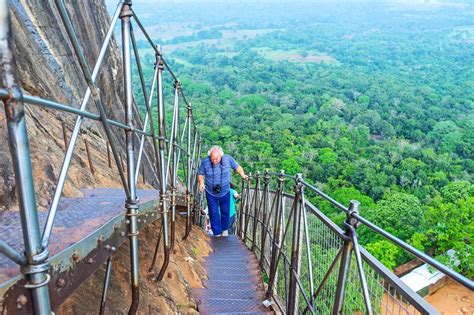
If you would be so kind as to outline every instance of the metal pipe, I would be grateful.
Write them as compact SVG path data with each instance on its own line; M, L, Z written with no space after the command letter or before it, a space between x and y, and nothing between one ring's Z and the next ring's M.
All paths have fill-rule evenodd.
M336 255L328 270L323 278L320 283L317 289L311 298L313 304L314 306L314 302L318 296L328 279L332 272L341 254L343 248L341 248ZM309 310L309 306L307 306L303 313L304 315Z
M351 217L351 214L357 212L358 202L351 201L349 209L347 213L347 217L345 221L345 230L344 234L345 236L339 272L336 291L335 301L333 307L333 314L342 314L343 312L345 293L345 288L348 274L350 267L352 252L353 246L354 248L352 229L350 229L350 225L355 226L357 223L357 221Z
M278 252L274 254L277 256L276 260L276 268L277 266L281 256L287 257L284 255L285 245L286 236L288 231L289 225L291 222L291 218L295 211L295 205L293 202L293 205L290 210L288 217L288 221L286 223L283 230L279 233L282 233L281 240L280 239L281 244L278 248ZM281 219L280 223L282 227L283 226L285 215L285 198L282 198L281 215ZM272 286L277 277L277 272L275 275L270 281L269 287ZM286 272L284 273L285 281L285 287L288 291L288 287L286 286L287 280L287 274ZM285 259L285 270L286 270L287 261L286 260L288 259Z
M20 253L19 253L12 247L8 244L2 240L0 240L0 253L4 254L5 256L13 261L17 264L21 266L21 265L25 265L27 261L25 256Z
M127 211L127 216L129 223L130 253L131 275L132 303L129 309L129 314L135 314L138 308L140 295L139 292L138 231L138 224L137 220L138 210L138 200L136 192L135 167L135 156L134 133L130 131L126 131L127 163L127 179L129 194L125 204ZM130 9L131 1L124 3L120 16L121 22L122 44L123 63L125 115L127 124L130 128L134 127L131 65L131 49L130 44L131 30L130 17L133 15Z
M333 308L333 314L342 314L344 300L345 286L347 280L347 276L349 271L351 258L352 243L351 240L345 240L342 251L342 255L340 264L337 284L334 303Z
M27 261L21 270L26 276L28 283L26 287L30 290L32 299L33 309L36 314L51 314L51 309L48 288L49 275L48 251L41 246L40 229L37 210L30 154L26 124L26 117L23 103L9 98L3 100L5 109L9 139L10 152L11 152L16 184L24 244ZM16 82L20 82L15 78L16 72L16 66L12 48L11 25L8 2L4 0L0 0L0 60L2 60L2 72L0 72L0 84L8 89L12 96L21 97L22 92ZM15 254L10 256L18 260ZM6 251L12 253L5 245Z
M245 187L245 181L243 178L241 181L241 198L240 209L238 217L239 218L237 228L237 235L239 235L242 240L245 240L243 233L243 228L244 220L243 222L244 216L244 205L246 196Z
M297 293L301 292L306 303L307 307L309 307L313 314L314 312L314 308L304 289L300 279L299 278L299 274L297 274L295 270L292 269L291 272L292 272L297 285ZM299 313L298 307L299 305L300 304L296 303L296 309L298 312ZM296 296L298 297L298 293Z
M360 280L361 282L361 287L364 299L366 310L366 314L372 315L373 313L371 305L365 273L363 268L362 259L360 252L359 245L356 232L355 227L349 225L351 232L353 247L354 252ZM359 204L357 201L357 208ZM355 201L351 201L351 204Z
M198 138L196 139L197 145L197 149L196 153L193 158L195 159L193 164L193 168L194 172L193 175L194 187L193 192L194 190L194 196L193 201L194 203L193 210L196 216L196 224L200 225L199 223L201 215L200 208L199 210L200 202L200 197L201 193L199 191L199 184L197 178L197 171L200 165L201 147L201 139L199 135L198 137L198 132L196 132L195 135Z
M138 154L136 167L137 167L135 171L136 176L135 180L137 183L138 179L138 175L140 172L140 167L143 163L141 162L143 154L145 141L145 137L142 135L140 139L140 144ZM148 111L145 116L143 131L146 131L147 126L149 117Z
M398 292L402 293L406 303L411 305L422 314L438 314L438 312L425 300L420 296L413 291L403 282L391 271L385 267L382 263L377 260L369 253L362 247L360 247L361 255L365 263L366 263L379 275L384 279L385 285L389 285L390 287L394 289Z
M196 159L197 159L196 170L195 176L196 178L196 195L198 199L199 215L201 215L201 200L204 199L204 194L199 191L199 184L197 180L197 171L201 165L201 159L202 141L201 136L199 136L198 143L198 147Z
M306 242L305 242L307 254L308 273L309 277L309 285L311 304L313 308L314 306L314 300L313 298L314 286L313 271L311 255L311 250L309 237L310 237L308 229L308 220L306 212L306 203L305 196L303 188L302 189L301 201L302 207L302 212L305 238Z
M256 180L254 192L254 216L253 221L252 242L252 251L255 252L256 242L256 235L258 224L259 211L260 187L260 173L257 171L255 174L255 180Z
M110 168L112 168L111 160L110 151L110 147L108 141L106 141L107 152L107 156L108 166Z
M101 301L99 313L101 315L103 315L105 311L105 307L107 298L109 285L110 281L110 277L112 269L112 265L111 256L109 256L107 260L106 267L106 272L105 274L103 287Z
M99 111L101 120L112 150L117 166L121 180L127 198L130 198L130 192L127 184L127 180L123 170L119 165L120 162L119 155L115 146L114 139L107 120L107 114L100 98L98 89L95 87L89 67L83 52L81 48L77 37L68 14L63 0L55 0L56 5L75 52L80 64L80 67L87 83L90 88L93 98ZM43 234L43 243L47 243L48 241ZM53 224L48 221L48 228L51 229ZM48 229L47 232L51 233ZM122 10L123 12L123 5Z
M333 205L341 210L345 212L349 212L348 211L347 207L346 207L332 198L328 195L323 192L314 186L310 184L303 180L302 181L302 182L305 186L309 188L318 195L324 199L325 199L331 203Z
M245 217L244 236L243 241L244 239L244 243L246 243L248 227L249 223L249 219L250 215L249 213L250 193L250 179L252 175L251 171L249 174L249 178L246 182L246 194L245 207L244 209Z
M179 124L179 120L178 122L177 119L179 112L179 107L178 109L179 104L178 91L180 87L180 86L179 82L175 81L174 91L173 112L171 129L170 136L169 144L171 149L168 153L166 172L165 181L167 184L168 182L170 170L170 166L172 155L173 150L176 145L173 141L175 132L177 128L177 124Z
M169 259L170 251L168 229L168 205L167 188L165 174L166 174L165 165L165 127L163 94L162 73L164 69L162 59L158 53L156 56L156 63L159 69L158 72L158 87L157 91L158 95L158 101L159 141L159 145L160 187L160 198L162 209L163 230L164 254L164 262L157 277L157 281L161 281L169 264Z
M286 178L293 179L293 180L297 177L294 175L283 174L284 177ZM277 176L280 177L281 175L281 173L275 172L267 172L271 175Z
M84 96L79 110L75 110L75 114L79 115L76 119L75 125L67 149L51 204L46 224L43 231L42 242L42 247L47 248L57 210L64 185L67 176L67 172L73 155L74 149L80 130L83 118L87 115L80 115L86 113L87 105L91 95L91 87L89 84ZM119 3L111 22L92 74L91 75L90 80L93 86L99 72L100 67L102 63L116 23L123 4ZM71 37L75 37L72 27L62 2L57 0L56 4L60 10L61 17L66 26L67 23L68 34L73 41ZM61 105L63 106L57 106L57 109L65 110L72 108L55 102L44 102L43 100L36 98L23 96L29 99L28 103L35 104L42 103L42 105ZM99 120L101 116L90 114L98 118L94 120ZM79 47L74 46L76 50ZM78 45L77 41L74 42Z
M162 232L163 228L163 224L161 224L158 230L158 236L156 245L152 261L151 265L148 271L151 272L153 269L156 262L156 260L158 252L161 239Z
M158 252L161 239L162 232L163 226L163 224L162 223L158 229L158 236L153 257L152 262L149 269L147 270L150 272L152 272L155 264Z
M268 229L266 225L266 216L268 211L269 201L268 199L269 195L269 181L270 177L268 173L268 170L265 170L264 177L263 199L262 221L261 224L261 244L260 249L261 247L260 254L261 252L260 259L260 266L263 268L265 253L264 255L265 249L266 235Z
M150 97L148 96L145 83L140 61L138 49L136 43L134 34L132 26L130 24L130 34L138 71L140 79L142 91L144 98L147 111L145 121L143 127L143 131L146 131L146 127L149 119L150 120L150 124L152 140L152 144L155 156L155 162L157 170L158 168L158 158L159 160L157 145L157 141L155 131L154 122L151 110L151 103L153 98L153 94L158 70L156 66L150 90ZM135 181L137 181L144 147L144 142L145 138L143 135L140 142L140 146L137 163L136 176Z
M183 240L187 239L190 233L191 229L191 155L191 133L192 111L192 107L190 103L187 108L188 112L187 113L188 122L187 131L187 165L186 170L187 168L186 197L186 204L187 210L186 225L185 234Z
M3 99L9 98L15 101L23 102L29 104L34 105L41 106L62 111L80 116L78 119L86 118L91 119L97 121L101 121L100 115L94 114L90 112L83 110L77 109L73 107L59 103L24 94L20 95L11 95L8 90L0 88L0 98ZM129 130L135 133L150 137L153 134L146 132L139 129L135 128L130 129L127 125L110 119L106 119L107 123L112 126L117 127L126 131ZM73 138L74 134L75 127L72 134L71 139L68 143L68 148L75 146L71 146L71 142ZM78 132L80 132L80 127Z
M369 221L364 218L358 214L355 213L351 216L356 219L377 233L401 247L405 250L412 254L416 257L422 260L436 269L447 275L454 280L473 291L474 289L474 282L437 261L431 257L420 251L396 237Z
M195 189L197 186L197 177L195 165L197 140L197 132L196 127L194 127L193 132L193 149L191 154L190 169L190 180L191 178L190 187L190 207L191 217L194 219L190 222L195 224L196 215L195 208Z
M302 178L302 174L297 174L295 181L295 194L293 206L293 228L292 237L291 256L291 260L290 269L294 271L290 273L289 285L288 290L289 294L288 295L287 314L296 314L298 305L297 282L297 275L299 274L300 252L300 240L301 218L301 210L302 200L301 200L303 185L301 182Z
M405 250L448 276L462 285L474 291L474 282L460 274L456 272L424 253L396 237L374 224L357 213L353 213L351 216L385 238L391 241ZM344 212L349 212L348 208L333 199L312 185L303 180L303 184L325 199Z
M176 146L179 150L178 151L177 169L178 168L180 160L182 156L182 151L183 153L184 149L182 145L177 144ZM180 144L182 144L184 140L185 132L187 124L187 116L184 125L183 132L180 138ZM178 125L178 129L177 131L179 135L179 123ZM178 112L178 123L179 121L179 110ZM184 157L183 160L184 162ZM185 171L184 169L183 171ZM185 173L184 175L186 175Z
M153 41L150 37L148 33L141 23L134 11L132 9L134 19L144 35L152 47L155 51L155 54L159 55L163 62L163 64L169 72L175 81L179 81L169 66L163 58L161 51L154 45Z
M169 170L169 165L171 158L173 162L171 178L172 176L171 185L171 237L170 252L174 249L176 234L175 230L176 212L176 208L177 178L178 178L177 174L179 165L178 165L177 142L177 125L179 124L178 91L180 88L179 82L175 82L175 92L173 110L173 114L172 129L170 137L170 145L172 156L169 156L168 160L167 173L167 177ZM168 179L165 180L168 182Z

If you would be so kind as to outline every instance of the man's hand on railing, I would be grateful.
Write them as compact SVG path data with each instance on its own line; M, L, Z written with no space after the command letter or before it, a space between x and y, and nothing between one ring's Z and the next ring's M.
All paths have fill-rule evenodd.
M205 187L204 183L200 183L199 185L199 189L201 193L204 192Z

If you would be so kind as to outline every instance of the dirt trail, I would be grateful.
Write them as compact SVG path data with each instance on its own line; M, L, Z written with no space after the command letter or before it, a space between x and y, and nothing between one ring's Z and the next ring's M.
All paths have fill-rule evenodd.
M468 315L474 314L474 293L468 289L457 283L449 279L445 285L434 293L426 297L426 300L442 314L451 314Z

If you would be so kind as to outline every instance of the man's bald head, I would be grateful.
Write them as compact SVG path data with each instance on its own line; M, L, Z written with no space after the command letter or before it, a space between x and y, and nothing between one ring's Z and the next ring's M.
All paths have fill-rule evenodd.
M219 164L221 160L224 153L221 147L219 146L214 146L209 150L208 154L213 165L215 165Z

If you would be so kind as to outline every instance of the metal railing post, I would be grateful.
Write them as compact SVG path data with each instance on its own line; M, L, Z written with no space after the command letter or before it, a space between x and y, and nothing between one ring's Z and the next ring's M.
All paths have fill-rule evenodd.
M193 198L192 196L193 203L192 207L194 215L194 224L200 226L201 217L200 204L200 195L198 183L197 178L197 171L199 167L200 163L200 155L199 151L200 151L201 142L199 134L195 126L195 142L197 147L196 150L193 154L193 177L192 175L193 181L192 188Z
M128 188L130 193L126 201L125 206L127 210L128 235L130 240L131 285L132 293L132 303L129 310L129 314L135 314L138 308L140 295L139 290L138 233L138 224L137 220L138 210L138 200L136 188L135 173L135 155L134 132L132 131L134 128L132 84L131 65L131 56L130 37L131 27L130 18L132 14L130 7L132 1L126 1L123 6L120 16L121 22L124 84L124 96L126 123L130 130L125 131L126 138L127 160L127 178Z
M157 277L157 281L161 281L169 264L170 254L168 223L168 202L166 178L165 146L165 115L163 95L163 77L164 63L160 54L155 55L157 59L156 63L158 68L158 86L157 90L158 96L158 101L159 143L159 162L160 170L159 174L160 178L160 202L162 210L162 218L164 250L164 262Z
M345 227L345 237L343 246L341 259L336 290L336 294L334 303L333 308L333 314L342 314L343 310L344 302L345 286L346 284L351 262L352 251L354 246L352 235L353 235L353 231L350 227L355 227L357 223L357 220L351 217L352 213L358 213L359 203L358 201L350 201L349 211L347 213L347 217L344 223Z
M194 127L194 142L195 144L193 152L193 160L192 191L192 199L193 203L192 207L194 216L194 224L199 225L200 217L201 215L199 210L198 212L199 204L199 190L197 178L197 170L199 166L200 152L201 141L196 127ZM197 150L196 148L197 145Z
M244 216L245 220L244 225L243 237L242 239L244 243L245 244L247 240L247 235L250 213L249 215L250 208L249 210L250 204L250 181L252 177L252 173L250 171L249 175L249 179L246 182L246 195L244 207Z
M192 113L192 106L189 102L187 109L187 115L188 119L187 121L188 125L187 130L187 147L186 145L187 151L187 170L186 193L186 205L187 209L186 224L185 234L183 240L187 239L190 233L191 227L191 169L191 135Z
M243 233L244 229L244 220L244 206L246 194L245 189L245 181L243 178L241 181L241 195L240 210L238 214L238 221L236 233L243 241L244 239Z
M260 265L263 269L264 265L265 259L265 246L266 238L268 227L266 224L267 222L267 215L269 211L268 207L269 203L269 187L270 175L268 171L269 170L265 170L264 175L263 202L262 212L261 233L261 244L260 249L261 247Z
M12 49L10 22L8 1L0 0L0 58L3 67L0 77L0 82L2 86L7 88L11 96L3 100L4 104L9 136L9 142L15 176L25 252L26 258L26 263L21 269L22 273L26 275L27 281L26 288L30 290L35 314L51 314L50 299L47 284L50 278L48 271L50 266L48 260L48 248L42 249L41 238L32 172L31 161L26 124L26 116L22 102L11 100L14 97L22 98L21 88L16 83L16 67Z
M358 271L359 277L361 284L362 293L366 309L366 314L372 315L372 308L369 295L367 281L365 276L365 272L363 268L363 264L359 246L357 233L356 229L360 224L356 218L352 216L359 213L360 202L351 199L347 214L347 219L345 223L346 229L350 231L350 235L352 240L354 253Z
M298 307L297 288L298 290L297 282L298 282L297 278L299 275L300 253L301 229L301 207L303 187L302 181L302 174L297 174L295 180L295 192L293 217L292 238L291 254L289 280L288 293L287 314L296 314Z
M101 302L99 312L100 315L103 315L105 311L105 306L106 304L109 287L111 271L112 271L112 256L109 256L107 260L106 267L106 272L104 278L104 282L102 292Z
M309 282L309 292L311 308L315 307L314 306L314 300L313 296L314 292L314 285L313 268L311 254L311 246L309 229L308 225L309 225L307 213L306 208L306 200L304 190L304 186L303 186L301 195L302 199L301 201L302 207L302 213L304 237L305 241L307 257L307 263Z
M191 155L190 170L188 171L192 174L190 174L190 208L191 216L193 220L191 220L191 224L197 224L196 220L197 218L196 212L195 209L195 188L197 187L196 164L196 157L197 137L198 135L196 126L194 126L193 131L193 149Z
M255 178L256 182L255 181L254 198L254 212L253 221L252 242L252 246L251 250L255 253L257 239L256 239L258 224L258 218L260 213L259 209L260 189L260 174L258 170L255 174Z
M173 119L170 138L171 140L170 146L171 150L171 154L169 155L168 164L170 164L170 160L174 161L173 162L171 169L171 232L170 251L173 251L175 243L175 231L176 211L177 181L178 158L177 149L177 132L179 120L178 100L179 96L179 90L181 87L179 81L175 81L175 85L174 108ZM169 172L169 167L167 167L167 172Z
M138 50L134 34L133 28L131 25L131 41L133 49L138 72L140 80L141 86L142 91L146 108L146 114L145 119L143 125L143 131L146 132L147 128L148 120L151 131L152 144L154 156L154 163L157 170L159 169L159 157L157 145L157 141L155 129L155 126L151 109L151 106L153 98L153 94L156 82L158 69L157 65L155 65L155 70L154 72L150 90L150 94L147 93L145 82L142 69ZM139 171L145 143L145 135L141 135L135 174L135 180L137 183Z
M276 281L277 274L279 249L280 246L281 228L282 204L283 190L285 178L284 177L284 172L282 169L278 178L278 185L277 190L275 196L276 199L274 215L274 221L273 240L272 245L270 267L269 284L266 293L266 299L270 298L273 294L273 288Z

